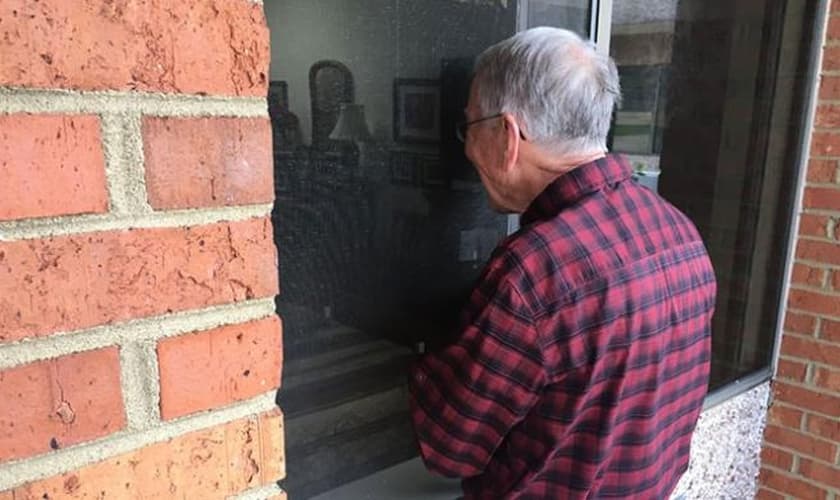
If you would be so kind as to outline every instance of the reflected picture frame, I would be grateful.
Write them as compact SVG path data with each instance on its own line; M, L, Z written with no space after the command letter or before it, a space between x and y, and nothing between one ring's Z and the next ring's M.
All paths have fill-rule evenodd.
M402 143L436 143L440 141L440 82L436 79L404 78L395 78L394 83L393 124L394 141Z

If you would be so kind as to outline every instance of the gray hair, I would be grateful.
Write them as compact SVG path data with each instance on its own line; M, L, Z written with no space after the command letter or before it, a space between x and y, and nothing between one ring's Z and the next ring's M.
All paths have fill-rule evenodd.
M620 85L616 65L609 56L599 53L592 42L586 41L573 32L555 28L541 27L527 30L490 47L479 56L475 66L475 78L478 88L478 107L484 115L503 112L511 113L520 121L529 140L559 153L588 151L597 148L606 150L606 141L614 107L620 103Z

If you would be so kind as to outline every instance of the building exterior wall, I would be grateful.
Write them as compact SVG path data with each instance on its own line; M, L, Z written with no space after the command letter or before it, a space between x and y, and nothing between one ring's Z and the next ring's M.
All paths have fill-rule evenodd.
M840 12L840 2L831 1L822 55L818 100L802 202L798 214L799 219L791 281L788 292L778 365L774 380L761 458L762 462L757 497L763 499L804 498L840 498L840 167L840 105Z
M271 136L265 101L269 55L268 33L261 3L248 0L202 0L193 2L64 0L0 0L0 402L0 498L284 498L276 482L284 476L283 416L274 403L281 370L281 323L273 311L279 276L270 218L273 198Z

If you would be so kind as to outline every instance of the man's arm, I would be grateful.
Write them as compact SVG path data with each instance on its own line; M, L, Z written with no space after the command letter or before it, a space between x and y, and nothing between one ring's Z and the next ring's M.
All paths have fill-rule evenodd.
M497 286L486 284L476 290L471 301L471 317L455 342L439 351L427 354L412 368L409 380L410 399L412 419L423 459L429 469L451 477L471 477L481 473L497 448L512 427L522 420L534 404L546 379L537 334L530 311L515 288L505 282Z

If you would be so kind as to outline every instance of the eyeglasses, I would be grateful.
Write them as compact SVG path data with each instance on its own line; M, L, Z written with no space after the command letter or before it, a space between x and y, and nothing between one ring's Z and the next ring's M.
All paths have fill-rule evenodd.
M467 130L471 125L481 122L501 117L503 116L503 112L489 116L480 118L475 120L469 121L463 121L456 124L455 133L459 141L465 142ZM519 133L520 137L523 141L527 140L525 135L520 127Z
M459 141L465 142L467 130L470 126L475 124L481 122L501 117L503 115L500 113L494 115L485 117L470 121L463 121L456 124L455 133Z

